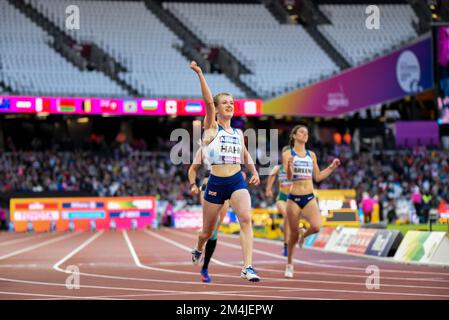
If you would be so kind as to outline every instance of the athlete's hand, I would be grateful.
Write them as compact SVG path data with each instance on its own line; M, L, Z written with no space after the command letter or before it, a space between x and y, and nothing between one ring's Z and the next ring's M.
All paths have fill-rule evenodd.
M255 185L256 186L260 184L260 179L258 174L254 174L249 181L250 186L251 185Z
M340 166L341 163L339 159L337 158L333 160L330 166L331 169L334 170L339 166Z
M266 190L265 195L267 198L271 199L273 196L272 190L270 189L271 190Z
M287 159L287 163L288 167L293 168L293 156L289 156L288 161Z
M198 65L196 61L192 61L190 67L193 70L198 74L201 74L202 72L201 68Z
M200 191L197 185L194 185L192 186L190 191L191 195L196 196L200 193Z

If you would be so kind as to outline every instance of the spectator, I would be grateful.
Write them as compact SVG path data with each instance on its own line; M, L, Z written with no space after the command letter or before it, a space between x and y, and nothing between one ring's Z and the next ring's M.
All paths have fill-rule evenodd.
M361 205L364 216L364 222L366 223L370 223L371 221L373 208L374 206L374 199L371 198L367 192L364 192L362 196L362 200Z
M411 196L411 200L414 206L415 210L415 211L421 222L422 222L423 218L422 217L422 210L421 212L422 204L422 196L420 192L419 187L415 186L413 190L413 192Z

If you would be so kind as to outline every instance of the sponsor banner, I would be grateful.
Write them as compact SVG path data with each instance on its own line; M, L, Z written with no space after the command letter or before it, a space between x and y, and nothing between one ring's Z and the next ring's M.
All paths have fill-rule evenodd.
M151 212L149 211L137 211L130 210L126 211L110 211L110 217L113 218L132 218L149 217L151 216Z
M347 253L348 249L352 242L352 238L358 233L358 228L343 228L341 229L336 229L328 241L324 249L324 250L328 251L344 253Z
M151 210L155 209L155 203L154 199L150 198L145 199L139 198L140 199L126 198L109 198L107 203L107 207L109 210L128 209Z
M57 211L49 211L43 210L41 211L15 211L13 215L14 219L14 221L45 221L58 220L59 218L59 212Z
M360 221L358 215L358 211L356 197L356 191L353 189L330 189L328 190L315 190L315 195L317 199L321 214L323 226L360 226Z
M314 249L315 248L319 248L324 249L326 246L329 240L332 236L336 229L337 228L329 227L325 227L321 229L318 235L313 244Z
M390 101L399 99L432 89L433 85L432 62L432 37L424 36L416 41L383 57L379 58L367 63L342 72L337 75L309 86L299 89L268 101L264 105L264 114L279 115L323 116L328 117L341 115Z
M350 244L347 250L347 253L351 253L363 255L366 251L371 241L378 230L374 229L359 228L357 232L351 239Z
M34 113L57 114L68 114L87 115L96 114L119 115L168 116L168 115L179 116L205 116L205 103L201 100L161 99L123 99L101 98L49 97L15 96L0 96L0 113ZM263 104L262 100L235 99L234 116L258 116L263 115Z
M62 211L62 219L71 219L75 220L76 219L105 219L106 217L106 212L102 211Z
M5 97L0 97L0 112L2 111L7 112L9 111L11 107L11 103L9 98Z
M430 260L431 262L448 264L449 266L449 235L447 232L446 234L443 238L435 251L434 255L432 256Z
M90 230L94 228L98 230L106 230L113 226L117 229L142 228L152 224L155 215L156 201L154 197L91 197L83 198L48 198L26 199L11 199L10 204L10 216L15 228L16 232L35 231L48 231L52 228L50 222L55 222L53 227L56 231L77 230Z
M403 236L401 232L397 230L391 230L381 229L383 230L378 230L371 240L365 252L366 255L370 255L374 256L383 257L393 256L403 238Z
M104 208L105 206L104 202L86 201L83 202L81 201L65 202L65 200L62 204L62 208L67 209L95 209Z
M173 219L172 222L174 227L177 228L201 228L202 226L202 211L194 211L182 210L174 213Z
M21 203L16 203L14 207L14 209L19 210L41 210L58 209L59 207L57 202L44 202L36 201L30 200L32 201L28 201Z
M436 232L414 231L408 231L397 251L394 257L395 260L406 261L427 262L431 261L432 256L445 236L445 232Z

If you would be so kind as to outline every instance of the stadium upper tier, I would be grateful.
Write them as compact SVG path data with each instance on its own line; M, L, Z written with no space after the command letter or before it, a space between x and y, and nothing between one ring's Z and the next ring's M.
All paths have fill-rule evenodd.
M241 80L249 86L261 96L266 97L277 95L289 90L303 86L310 80L317 80L323 76L327 76L339 70L337 66L325 53L300 25L287 25L279 23L262 4L229 4L166 2L163 6L168 9L205 43L211 46L223 46L249 68L252 73L241 75Z
M95 71L91 72L82 72L51 48L48 42L53 40L47 33L28 19L6 1L0 1L0 19L1 23L0 34L0 80L15 91L27 94L76 95L122 95L127 94L118 85L101 73Z
M196 76L189 68L190 61L177 50L174 46L181 46L183 42L172 32L150 11L146 8L144 2L110 1L80 1L76 4L79 6L82 18L80 30L68 31L78 42L94 42L127 68L128 72L121 73L120 77L137 89L142 94L146 96L171 97L199 97L201 94ZM73 1L61 0L28 0L35 8L46 16L58 26L61 30L65 30L66 15L62 14ZM213 92L222 91L232 92L236 97L244 97L244 93L223 74L208 74L207 79Z
M412 22L419 20L410 5L405 4L403 5L378 5L380 14L379 25L380 29L368 29L365 24L366 20L368 16L365 12L367 5L320 5L319 8L330 20L332 24L326 25L322 25L318 27L321 32L340 53L353 65L357 65L376 56L387 52L394 48L394 47L417 37L417 34L413 27Z
M316 34L312 37L309 30L298 24L280 24L262 3L234 3L163 2L163 8L173 15L208 47L224 47L250 72L239 74L239 79L261 98L270 98L312 83L341 71L329 54L317 42ZM76 3L80 10L80 30L70 30L66 28L66 8L74 3L69 0L23 0L53 23L59 31L71 36L79 44L94 43L127 70L118 73L118 77L140 95L147 97L199 98L201 93L196 76L188 67L190 60L178 50L187 42L169 29L165 23L148 8L144 1L113 1L83 0ZM53 49L50 44L54 39L49 31L28 19L23 13L5 1L0 1L0 91L7 89L17 94L36 95L98 96L128 96L130 91L126 85L100 71L81 71ZM380 30L368 30L365 25L366 16L366 5L319 5L319 9L329 18L331 24L319 25L318 29L335 49L352 65L357 65L389 50L404 42L418 37L411 23L418 20L410 5L380 5ZM221 91L230 92L237 98L245 98L249 90L238 81L234 81L223 74L213 73L205 75L213 93Z

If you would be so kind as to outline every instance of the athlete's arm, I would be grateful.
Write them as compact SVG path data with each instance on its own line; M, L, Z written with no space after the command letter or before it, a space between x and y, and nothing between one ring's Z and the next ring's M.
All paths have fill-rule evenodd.
M255 164L253 160L244 143L244 139L243 134L240 129L238 130L241 138L243 151L244 162L246 166L251 173L252 175L248 183L252 185L256 185L256 186L260 184L260 180L259 175L255 166Z
M276 165L272 170L268 178L266 189L265 193L266 197L271 198L273 195L272 191L272 187L280 170L280 166L278 165Z
M316 182L320 182L326 179L340 164L340 160L338 159L334 159L330 165L325 169L321 171L317 163L317 159L315 153L311 151L311 157L312 155L314 169L313 170L313 177Z
M201 164L201 149L199 149L196 154L193 162L189 168L188 171L188 177L191 188L191 194L193 195L197 195L199 194L199 190L197 185L196 184L196 180L199 168L200 168Z
M196 72L199 78L200 82L203 99L205 103L206 107L206 114L204 120L204 129L206 130L211 128L215 122L215 107L212 94L204 76L201 69L195 61L192 61L190 66L192 70Z
M283 160L283 164L287 174L287 178L288 180L292 180L293 178L293 158L289 150L287 150L282 154Z

